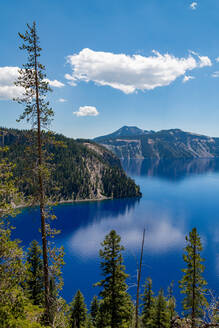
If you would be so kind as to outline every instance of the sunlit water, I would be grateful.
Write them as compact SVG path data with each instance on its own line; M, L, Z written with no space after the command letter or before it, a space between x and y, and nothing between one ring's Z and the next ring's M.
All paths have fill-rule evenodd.
M147 276L152 277L155 293L161 286L165 290L173 279L175 283L174 293L177 299L179 310L181 297L179 292L178 283L182 276L181 269L185 266L182 259L183 249L185 245L185 236L195 226L201 236L204 248L202 255L205 259L205 277L208 282L208 286L218 294L219 290L219 161L212 160L174 161L139 161L124 162L123 164L126 170L140 186L143 195L141 199L132 199L112 200L96 202L83 202L56 206L55 211L58 219L55 223L56 227L62 230L61 234L55 238L57 246L63 245L65 249L64 284L63 295L67 301L71 300L78 288L82 291L88 304L93 296L98 293L98 288L91 286L101 278L98 253L101 242L109 231L114 229L122 236L122 243L125 247L124 258L127 272L131 275L128 282L130 292L134 298L136 290L136 272L140 249L143 229L146 228L146 236L143 263L142 284ZM25 210L13 221L16 228L14 235L22 240L25 247L34 239L40 240L40 234L38 230L40 220L38 211L31 211Z

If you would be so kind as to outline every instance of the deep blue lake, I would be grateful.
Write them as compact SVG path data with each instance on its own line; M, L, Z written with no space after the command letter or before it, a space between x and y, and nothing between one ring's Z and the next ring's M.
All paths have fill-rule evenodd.
M156 293L161 286L165 290L173 279L175 283L174 293L177 300L179 309L181 296L179 292L178 283L182 276L181 269L185 266L182 257L186 234L195 226L201 237L204 248L202 255L205 259L205 271L204 276L208 283L208 287L218 294L219 290L219 160L178 160L174 161L138 160L133 160L122 163L127 173L139 184L143 195L141 199L133 199L111 200L95 202L83 202L71 204L63 204L56 207L55 212L58 218L55 222L55 226L63 231L55 238L57 246L63 245L65 249L64 284L63 295L67 301L71 300L78 288L82 291L88 304L93 296L98 293L98 289L91 286L101 278L98 253L101 241L113 228L122 236L122 243L125 247L124 257L127 273L131 274L128 281L130 293L134 296L136 287L132 287L136 281L136 264L139 259L142 233L145 226L146 234L142 278L142 284L147 276L152 277L154 290ZM34 239L40 241L40 234L37 230L40 224L39 213L36 209L31 211L25 209L14 221L16 229L13 235L22 240L25 248Z

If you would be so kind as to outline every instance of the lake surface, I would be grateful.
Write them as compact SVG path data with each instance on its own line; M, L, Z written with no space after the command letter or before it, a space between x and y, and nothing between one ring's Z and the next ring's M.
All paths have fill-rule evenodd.
M174 294L177 299L179 310L181 297L178 286L178 281L182 276L181 268L185 267L182 259L183 249L185 245L185 236L195 226L201 236L204 248L202 255L205 259L205 277L208 282L208 286L218 294L219 290L219 160L158 161L154 160L134 160L124 162L123 165L129 175L133 177L140 186L143 195L141 199L133 199L111 200L95 202L84 202L58 205L55 210L58 219L55 223L56 228L61 229L62 233L55 238L57 246L63 245L65 249L65 260L66 264L63 270L64 280L63 295L68 302L79 288L85 296L88 305L93 295L98 294L98 288L91 286L101 278L98 253L101 241L113 228L122 236L122 243L125 247L124 257L127 273L131 274L128 281L130 293L134 296L136 289L136 264L139 258L143 228L146 228L145 246L143 263L142 284L147 276L152 277L155 292L162 287L166 290L171 281L175 282ZM16 228L14 235L22 240L25 247L34 239L40 241L39 224L39 211L24 210L14 221Z

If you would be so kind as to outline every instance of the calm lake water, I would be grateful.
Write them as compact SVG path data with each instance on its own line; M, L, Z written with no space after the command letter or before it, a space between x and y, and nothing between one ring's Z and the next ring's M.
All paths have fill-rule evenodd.
M172 280L176 283L174 292L178 302L178 310L180 306L181 296L179 292L178 283L182 276L181 269L185 266L182 258L185 236L195 226L201 236L204 248L202 255L205 259L206 269L204 275L208 282L208 286L218 294L219 290L219 160L163 161L149 160L125 161L123 165L129 175L135 179L136 183L140 185L143 196L140 200L136 199L111 200L96 202L84 202L57 206L54 211L58 218L55 224L56 228L61 229L62 233L55 238L57 246L63 245L65 249L64 285L63 294L67 301L71 300L77 289L81 290L85 296L88 305L93 295L98 294L98 288L91 286L101 278L98 253L101 242L111 229L115 229L122 237L122 243L125 247L124 257L127 273L131 274L128 283L130 287L129 291L134 297L136 287L132 286L136 283L136 264L139 258L142 234L144 227L146 228L145 248L143 261L142 284L147 276L152 277L155 293L162 286L165 290ZM13 221L16 228L14 235L22 240L25 248L34 239L40 241L39 224L39 212L25 210Z

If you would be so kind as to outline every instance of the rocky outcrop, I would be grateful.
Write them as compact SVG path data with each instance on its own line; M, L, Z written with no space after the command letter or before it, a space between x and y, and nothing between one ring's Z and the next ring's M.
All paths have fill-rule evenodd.
M213 158L219 156L219 138L213 138L206 136L185 132L179 129L164 130L156 132L152 131L141 130L137 128L131 127L129 132L128 127L124 127L112 134L94 139L97 142L105 146L121 159L140 159L144 158L157 159L167 159L190 158ZM121 135L120 130L124 131Z

